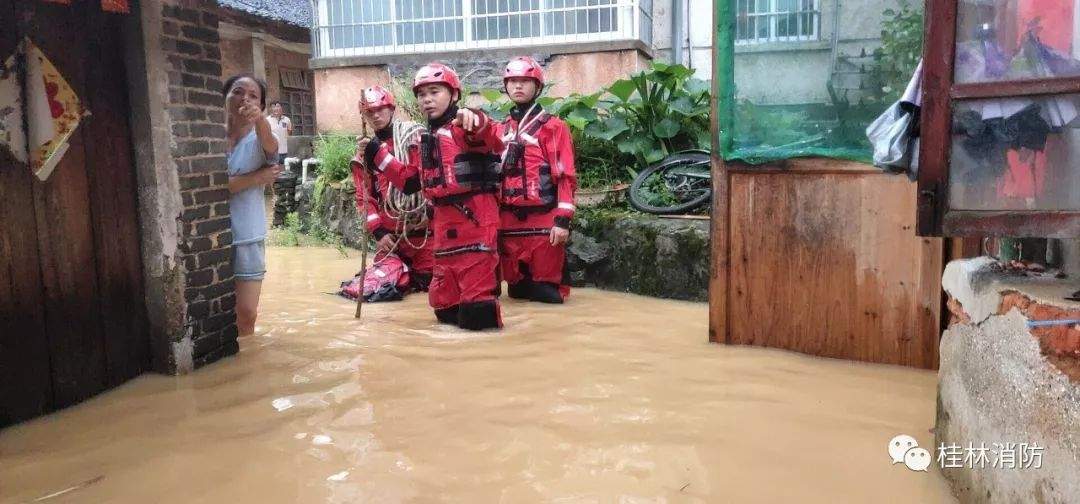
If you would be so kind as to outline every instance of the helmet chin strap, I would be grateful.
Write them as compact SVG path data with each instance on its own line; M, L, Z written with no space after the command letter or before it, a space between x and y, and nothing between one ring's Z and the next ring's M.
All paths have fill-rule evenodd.
M456 100L451 102L446 111L438 117L433 118L429 118L428 122L429 124L429 130L433 131L436 130L452 120L457 114L458 109Z

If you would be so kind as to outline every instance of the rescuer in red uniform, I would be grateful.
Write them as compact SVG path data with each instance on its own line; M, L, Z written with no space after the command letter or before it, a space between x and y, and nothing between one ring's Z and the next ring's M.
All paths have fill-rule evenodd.
M574 150L569 129L563 121L545 112L536 101L544 85L543 71L539 64L530 57L517 57L507 64L503 77L505 90L515 105L500 129L506 148L503 155L500 244L502 274L508 283L508 293L510 297L549 303L562 303L569 294L569 283L564 275L566 256L566 246L575 209L574 199L577 183L574 161Z
M376 259L395 252L408 268L409 286L415 290L427 290L431 280L434 263L434 241L430 239L426 205L420 197L403 197L391 188L390 180L382 173L369 174L364 168L364 149L371 139L361 138L356 154L350 165L356 190L356 203L361 216L365 216L368 233L376 240ZM423 128L414 123L397 121L394 117L396 105L393 95L380 85L363 89L359 107L364 121L374 129L375 136L390 153L395 152L397 141L403 141L403 149L397 149L405 154L405 162L419 157L419 141Z
M483 112L457 108L461 92L460 80L452 69L438 62L421 67L414 79L413 89L422 112L428 117L428 131L422 135L417 162L398 160L382 141L376 138L365 146L365 166L389 178L392 183L407 193L422 191L434 209L431 221L435 251L435 261L428 299L439 321L456 324L464 329L477 330L502 326L499 302L498 255L499 208L496 193L499 183L499 154L504 149L495 124Z

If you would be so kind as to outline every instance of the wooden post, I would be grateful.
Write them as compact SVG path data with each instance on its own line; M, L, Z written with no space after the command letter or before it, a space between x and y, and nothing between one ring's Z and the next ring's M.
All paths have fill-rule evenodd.
M721 40L721 37L730 37L733 30L734 15L731 10L731 0L714 0L713 17L714 40L712 49L713 69L712 89L710 102L711 110L710 116L712 194L710 237L710 255L709 304L710 308L709 327L709 341L715 343L731 343L729 333L729 246L728 225L730 217L729 204L728 170L721 154L732 140L732 132L723 130L721 124L731 124L731 115L735 112L729 107L721 107L721 96L728 96L726 103L732 103L734 90L734 51L731 40Z

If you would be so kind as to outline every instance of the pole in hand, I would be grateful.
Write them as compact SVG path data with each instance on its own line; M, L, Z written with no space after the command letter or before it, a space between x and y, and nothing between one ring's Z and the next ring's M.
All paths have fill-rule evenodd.
M369 244L366 224L367 220L367 215L366 213L367 205L364 205L365 210L365 214L360 222L361 232L361 242L362 246L361 253L362 266L360 274L360 282L355 313L354 318L359 319L361 315L364 298L363 285L366 278L367 262L367 255ZM354 188L358 191L364 191L360 194L368 194L367 189L367 178L368 174L364 172L364 176L360 178L363 187ZM362 117L362 138L368 138L368 126L366 120Z

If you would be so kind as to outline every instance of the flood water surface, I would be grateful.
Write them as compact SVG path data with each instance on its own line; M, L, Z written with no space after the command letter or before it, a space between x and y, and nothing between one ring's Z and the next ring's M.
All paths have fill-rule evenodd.
M660 502L953 502L939 472L917 473L891 463L885 447L892 437L905 432L931 448L936 379L933 372L812 358L773 350L707 344L707 306L578 288L565 306L543 306L504 300L505 331L475 334L436 324L422 294L398 303L365 305L361 322L354 320L352 303L326 293L357 269L357 260L328 249L271 248L257 335L241 340L241 353L182 377L147 375L71 409L0 431L0 502L270 503L275 502L647 503Z

